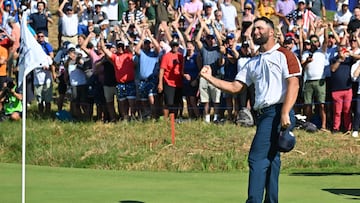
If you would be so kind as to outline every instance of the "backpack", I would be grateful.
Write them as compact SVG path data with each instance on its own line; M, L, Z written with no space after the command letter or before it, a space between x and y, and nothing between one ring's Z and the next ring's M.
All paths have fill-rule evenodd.
M254 125L254 120L252 114L248 108L243 107L243 108L239 110L237 117L235 121L236 124L247 127L250 127Z

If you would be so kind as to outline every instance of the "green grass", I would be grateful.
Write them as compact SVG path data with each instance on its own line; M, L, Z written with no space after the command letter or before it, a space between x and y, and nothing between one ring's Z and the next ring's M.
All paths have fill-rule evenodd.
M248 171L247 157L256 128L245 128L231 124L219 125L209 125L199 121L181 123L175 125L176 133L176 145L171 144L170 124L166 122L139 122L108 124L88 122L84 123L65 123L48 119L35 119L30 117L27 121L27 163L33 165L80 168L85 168L119 170L193 172L223 172ZM357 172L360 165L360 154L359 139L354 139L349 135L318 133L311 134L301 130L296 130L297 144L293 151L282 155L282 166L285 171L303 170ZM0 122L0 163L21 163L21 122Z
M129 200L151 203L183 203L188 202L197 203L226 202L230 203L245 202L247 190L247 173L185 173L163 172L138 172L103 170L27 166L26 181L26 202L30 203L34 202L38 203L47 202L56 203L73 202L80 203L103 202L116 203ZM297 173L295 174L280 174L280 202L295 203L303 203L307 202L316 203L345 203L360 199L360 174L316 173ZM0 202L13 203L21 201L21 170L19 164L0 164Z

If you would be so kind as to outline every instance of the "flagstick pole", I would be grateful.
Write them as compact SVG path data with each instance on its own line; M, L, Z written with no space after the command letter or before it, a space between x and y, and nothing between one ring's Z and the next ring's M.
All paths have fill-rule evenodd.
M22 103L22 203L25 203L25 176L26 150L26 116L27 108L26 110L27 105L26 94L26 82L27 84L26 78L26 74L24 74L23 79L22 86L23 88L22 92L23 96Z

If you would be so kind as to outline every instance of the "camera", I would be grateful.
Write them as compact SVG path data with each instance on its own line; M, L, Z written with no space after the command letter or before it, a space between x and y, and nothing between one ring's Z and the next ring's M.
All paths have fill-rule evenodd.
M15 86L14 82L13 81L9 81L8 80L7 85L6 87L10 89L10 90L14 88Z
M309 56L307 57L312 58L313 57L313 53L309 53Z

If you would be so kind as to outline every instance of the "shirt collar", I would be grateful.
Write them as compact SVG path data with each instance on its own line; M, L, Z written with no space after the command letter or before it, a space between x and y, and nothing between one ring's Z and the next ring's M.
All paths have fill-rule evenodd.
M271 49L265 52L260 52L261 55L265 54L269 54L278 49L279 47L280 49L280 44L276 43Z

